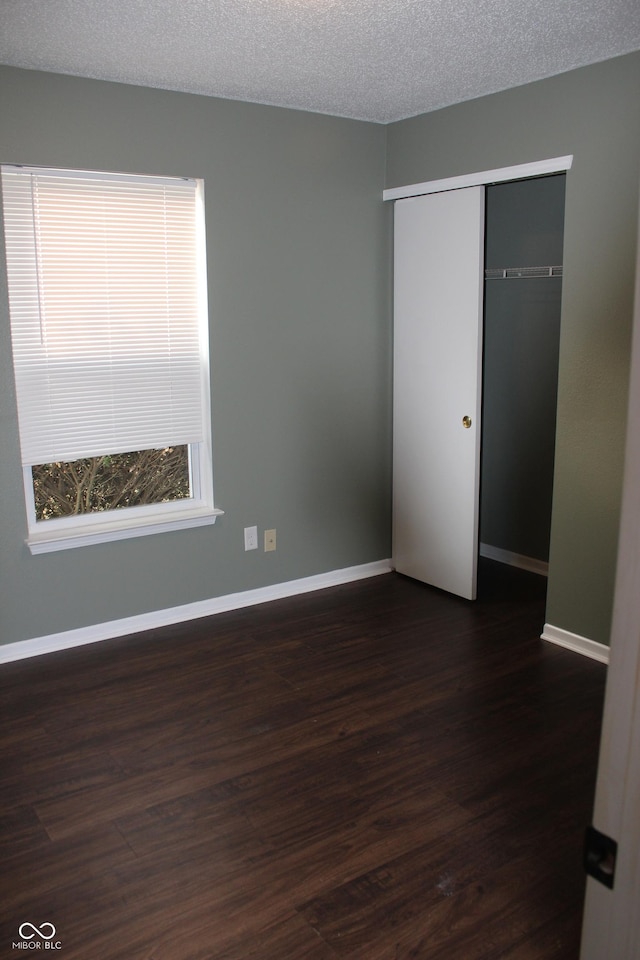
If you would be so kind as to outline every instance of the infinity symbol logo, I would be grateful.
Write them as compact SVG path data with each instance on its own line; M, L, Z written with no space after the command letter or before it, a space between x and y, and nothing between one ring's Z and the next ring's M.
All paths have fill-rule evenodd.
M25 922L20 925L19 930L19 936L26 940L32 939L36 935L37 935L44 940L50 940L55 936L56 930L55 926L49 922L44 922L39 928L29 922ZM28 927L34 932L30 933L24 932ZM49 928L51 932L47 934L44 932L45 928Z

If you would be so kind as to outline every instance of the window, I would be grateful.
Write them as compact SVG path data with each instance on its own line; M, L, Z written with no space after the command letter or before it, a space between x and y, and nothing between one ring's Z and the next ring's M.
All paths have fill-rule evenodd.
M213 507L203 202L201 181L2 165L1 170L13 353L30 548L33 553L214 522L219 511Z

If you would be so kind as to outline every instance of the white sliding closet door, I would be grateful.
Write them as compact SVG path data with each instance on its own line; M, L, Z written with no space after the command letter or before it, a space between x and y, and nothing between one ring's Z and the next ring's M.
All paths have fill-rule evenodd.
M476 596L478 538L484 237L484 187L480 186L395 201L394 360L394 494L393 498L394 560L397 571L471 600Z

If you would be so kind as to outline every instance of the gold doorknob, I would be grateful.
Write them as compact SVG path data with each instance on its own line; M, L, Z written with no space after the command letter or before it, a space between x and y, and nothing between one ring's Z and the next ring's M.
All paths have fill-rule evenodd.
M462 424L464 428L470 428L472 424L472 418L467 415L465 415L462 419Z

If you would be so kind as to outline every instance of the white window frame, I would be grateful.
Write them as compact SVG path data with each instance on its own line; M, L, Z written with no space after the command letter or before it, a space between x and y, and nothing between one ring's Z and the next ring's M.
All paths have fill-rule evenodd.
M23 477L28 524L28 537L26 541L32 554L40 554L72 548L213 524L223 511L213 506L213 497L210 444L189 444L190 469L192 497L166 502L77 515L40 521L36 521L32 468L23 466Z
M196 180L198 282L199 320L201 331L201 351L202 414L204 425L204 442L188 443L191 497L165 502L43 520L36 520L32 465L22 467L28 532L26 542L32 554L38 554L213 524L222 511L214 506L211 428L206 260L204 210L204 185L202 180ZM60 174L70 174L74 171L60 170Z

